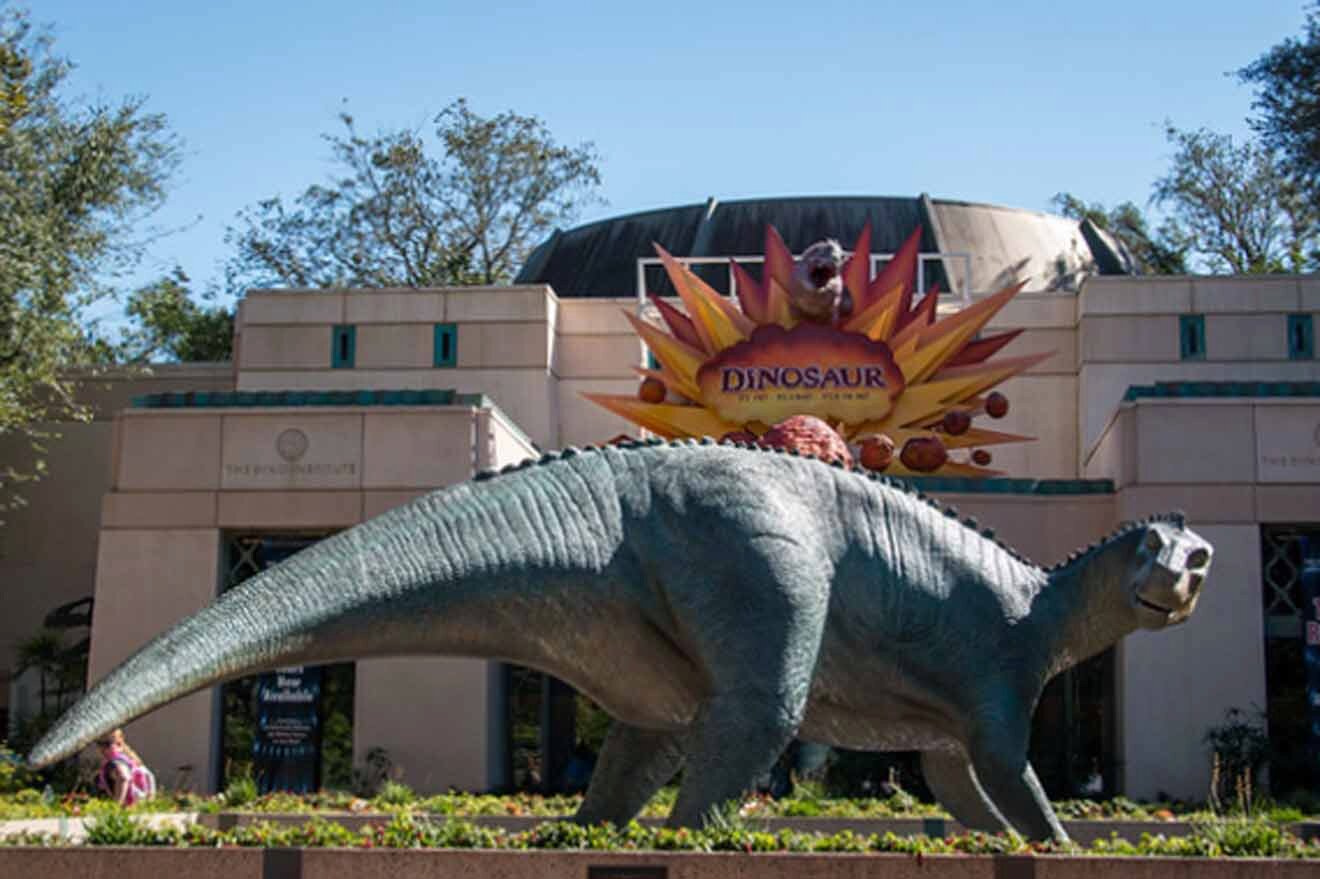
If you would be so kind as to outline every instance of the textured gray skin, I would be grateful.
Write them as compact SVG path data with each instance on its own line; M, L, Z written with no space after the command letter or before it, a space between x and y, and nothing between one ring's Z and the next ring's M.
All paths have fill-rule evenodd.
M32 751L30 763L45 766L141 714L210 684L280 666L389 655L436 654L500 659L537 668L570 682L615 717L578 820L627 822L686 760L687 768L670 825L700 825L713 807L746 791L793 737L854 749L920 749L931 789L959 821L976 829L1017 831L1034 838L1066 838L1026 759L1032 709L1049 678L1135 630L1179 623L1192 611L1211 554L1208 545L1174 518L1128 527L1053 570L1040 569L909 489L788 453L687 442L564 452L427 496L326 540L250 580L147 645L95 686Z

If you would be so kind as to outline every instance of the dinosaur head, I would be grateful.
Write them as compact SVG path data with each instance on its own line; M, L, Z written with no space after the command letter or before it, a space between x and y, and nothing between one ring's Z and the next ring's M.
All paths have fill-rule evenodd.
M1156 630L1184 622L1194 610L1210 566L1213 550L1208 542L1176 521L1151 521L1139 528L1136 536L1138 543L1130 563L1127 582L1130 603L1140 628Z
M801 316L814 321L826 321L834 318L836 308L843 297L844 291L840 270L844 260L844 253L838 242L831 238L811 245L794 266L789 293L790 302Z

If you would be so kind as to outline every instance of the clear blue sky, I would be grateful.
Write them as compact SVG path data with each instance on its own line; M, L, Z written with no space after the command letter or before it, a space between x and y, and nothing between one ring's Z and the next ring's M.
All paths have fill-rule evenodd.
M347 106L364 130L426 126L436 111L461 95L486 116L506 109L541 116L561 142L594 141L601 155L606 203L581 221L705 199L814 194L920 194L1047 210L1051 195L1065 189L1093 201L1147 203L1151 182L1168 168L1162 121L1244 135L1252 92L1227 74L1302 28L1304 0L947 3L603 2L322 2L34 0L33 19L53 25L58 51L77 62L71 92L89 96L146 95L149 109L166 114L186 145L183 165L158 224L194 226L155 245L147 272L178 263L201 285L220 276L224 231L240 208L274 194L294 195L332 169L321 134L336 127L335 113Z

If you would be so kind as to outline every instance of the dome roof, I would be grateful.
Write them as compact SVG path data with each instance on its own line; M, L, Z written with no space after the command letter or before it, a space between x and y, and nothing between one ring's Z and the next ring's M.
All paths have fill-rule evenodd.
M758 257L763 253L765 225L774 225L795 254L821 238L833 237L850 249L865 224L872 226L872 254L893 253L919 224L922 229L921 252L942 255L923 260L925 285L963 292L969 268L973 296L1027 279L1027 290L1073 290L1083 274L1135 274L1135 261L1122 245L1087 221L1082 222L1042 212L934 198L924 194L916 197L824 196L717 201L654 210L607 219L555 233L532 252L516 279L516 283L546 283L564 297L625 297L637 294L637 259L654 257L653 241L678 257ZM717 265L696 269L710 284L727 293L727 268ZM647 290L664 295L671 292L661 270L656 267L646 273Z

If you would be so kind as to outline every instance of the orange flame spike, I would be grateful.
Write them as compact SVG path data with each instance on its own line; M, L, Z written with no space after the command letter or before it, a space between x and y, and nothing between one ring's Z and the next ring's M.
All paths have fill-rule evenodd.
M625 310L624 315L667 371L679 384L675 389L691 399L699 399L700 391L696 381L696 374L707 355L698 349L691 347L668 335L660 329Z
M633 371L644 378L653 378L664 383L666 387L670 392L686 397L680 388L681 382L678 378L667 373L663 368L659 371L638 366L632 366Z
M664 249L656 243L655 248L669 276L685 305L703 345L709 353L714 353L746 339L756 326L738 308L710 287Z
M792 328L797 322L790 309L786 288L772 278L768 283L766 323L778 324L786 329Z
M704 347L693 322L688 316L683 314L656 294L649 294L649 298L657 308L662 318L675 338L692 347L700 349Z
M898 284L904 285L899 313L904 315L910 310L912 293L914 287L922 230L919 224L905 241L891 260L870 284L864 301L859 307L863 309Z
M863 227L854 246L852 255L845 264L842 271L844 284L853 297L854 313L858 313L863 309L857 304L866 301L869 290L871 228L869 221Z
M933 325L921 328L917 353L904 366L904 372L910 381L919 382L936 372L950 359L957 354L994 315L1005 304L1020 291L1022 284L1003 290Z
M767 322L768 309L768 294L765 288L754 280L750 274L740 265L734 261L730 260L735 280L738 299L743 311L751 321L757 324L763 324Z
M666 438L714 436L720 437L729 432L740 429L739 425L724 421L712 412L702 407L664 403L649 404L630 396L584 393L584 397L629 421Z
M932 325L935 321L938 304L938 287L932 287L916 307L899 317L896 332L901 334L904 329L910 326L922 329Z
M945 363L945 368L981 363L999 351L1019 336L1024 331L1020 329L971 341L957 354Z
M765 237L764 266L762 277L762 285L769 290L771 280L775 281L785 290L789 289L794 261L792 254L777 229L767 224Z
M854 314L843 326L843 330L863 333L875 341L886 341L890 336L897 317L897 308L902 291L901 285L897 285L888 292L873 302L868 308L859 312L854 307Z

